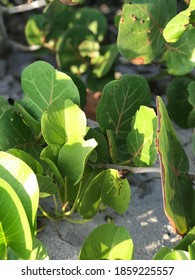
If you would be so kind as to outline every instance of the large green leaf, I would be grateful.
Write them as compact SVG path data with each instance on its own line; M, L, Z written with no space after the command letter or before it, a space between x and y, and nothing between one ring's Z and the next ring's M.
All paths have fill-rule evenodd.
M94 178L88 186L82 197L80 209L80 213L84 218L89 219L93 218L96 214L99 208L100 203L104 203L114 209L117 213L121 214L125 212L129 206L130 198L130 187L128 181L120 178L117 170L111 169L103 171Z
M126 0L123 8L121 17L119 25L119 32L117 42L120 53L126 58L134 63L139 64L145 64L149 63L162 53L164 47L165 41L162 34L163 29L167 23L176 13L176 0L169 1L165 0L158 0L160 1L150 0L146 1L134 0L132 1Z
M62 145L66 143L67 141L84 137L86 133L86 126L87 122L86 117L83 111L75 104L69 99L62 102L58 99L49 106L48 110L44 112L41 121L42 129L42 133L46 142L49 144L55 144Z
M193 27L189 27L179 39L175 43L168 45L167 43L167 50L164 55L164 58L166 62L168 73L174 75L184 75L192 71L195 66L195 48L194 44L195 38L195 30Z
M34 173L28 165L18 158L12 155L5 152L0 152L0 178L1 178L11 185L14 190L18 196L25 210L29 223L32 233L34 233L36 229L36 218L38 205L39 195L39 189L36 177Z
M4 258L7 258L6 247L10 247L14 251L17 256L23 259L28 259L32 248L32 237L30 228L26 213L22 204L18 196L10 184L0 178L0 249L2 249L3 244L5 244L4 249ZM2 256L0 252L1 258Z
M149 87L146 80L141 76L135 76L125 75L119 80L114 80L107 84L104 88L102 97L98 105L97 110L97 120L100 126L103 131L110 130L114 131L117 137L125 139L130 131L131 127L131 122L132 118L141 105L149 106L151 101L151 95Z
M157 118L155 113L153 109L143 106L141 106L139 110L133 119L132 124L132 129L128 136L127 141L128 150L133 157L133 160L136 166L149 166L153 165L156 160L156 155L157 151L155 145L157 125Z
M0 117L0 149L4 151L8 150L9 149L17 147L23 149L27 146L31 145L35 142L35 138L30 128L26 125L21 117L18 113L17 114L13 108L14 107L5 107L3 111L1 112Z
M133 257L133 252L134 248L132 239L129 233L126 228L117 226L110 224L104 224L106 225L101 225L91 232L91 233L85 240L80 253L79 258L81 260L99 260L103 259L112 260L131 260Z
M169 114L170 118L174 120L176 124L183 128L187 128L189 127L188 118L191 111L192 111L192 107L188 100L189 95L187 90L190 83L191 83L192 79L184 76L185 77L177 77L172 80L168 85L166 91L167 101L168 99L167 106L167 110Z
M80 104L79 98L79 94L77 88L68 75L65 74L54 69L54 67L47 63L42 61L37 61L25 68L22 74L21 81L22 79L22 86L24 91L25 97L25 101L26 102L22 103L27 111L38 121L40 121L43 113L48 107L52 102L54 100L59 98L62 102L67 99L70 99L77 104Z
M86 163L90 155L94 149L97 145L97 143L94 139L90 139L86 141L82 139L78 139L77 141L73 140L68 141L61 149L58 156L58 166L61 173L64 178L66 176L71 179L75 181L75 186L82 178Z
M172 226L179 234L184 235L189 229L192 216L192 204L193 190L192 183L190 179L187 174L189 167L188 159L183 148L178 140L169 118L165 107L161 98L157 97L158 126L157 141L161 170L161 176L163 193L164 207L165 212Z

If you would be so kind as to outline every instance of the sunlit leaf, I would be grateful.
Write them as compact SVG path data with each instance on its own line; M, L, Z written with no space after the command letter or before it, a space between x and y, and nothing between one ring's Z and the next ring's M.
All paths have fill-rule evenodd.
M110 224L106 224L98 227L94 230L89 235L84 242L79 257L80 260L99 260L103 259L112 260L131 260L133 257L133 252L134 248L132 239L129 233L126 228L117 226Z
M127 143L128 148L129 152L133 157L133 160L136 166L149 166L153 165L156 160L156 155L157 153L155 145L156 138L157 122L157 118L155 113L153 109L143 106L141 106L139 110L133 119L132 124L132 129L130 133L128 134Z

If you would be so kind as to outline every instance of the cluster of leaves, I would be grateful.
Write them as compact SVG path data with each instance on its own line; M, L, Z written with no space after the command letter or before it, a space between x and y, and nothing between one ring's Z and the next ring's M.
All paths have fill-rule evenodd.
M46 62L38 61L26 67L22 74L21 81L24 97L12 106L4 99L0 97L0 190L1 194L0 209L0 258L9 259L47 259L47 252L43 245L36 237L36 223L38 204L42 214L55 220L64 219L76 223L86 222L93 218L102 207L110 207L119 214L125 213L129 205L131 193L129 183L124 174L138 167L152 167L156 161L159 154L164 207L165 213L175 231L182 236L186 235L182 242L173 249L163 248L154 258L159 259L194 259L195 191L188 175L189 163L184 150L177 138L168 114L182 127L195 127L194 101L195 80L189 73L194 67L194 16L195 4L193 0L186 10L176 15L176 0L169 1L161 0L157 2L152 0L142 3L137 0L124 2L121 15L115 18L119 32L116 44L107 45L103 44L107 28L106 20L100 12L91 8L78 8L67 6L55 0L47 5L42 14L33 15L29 20L26 27L26 36L29 44L37 44L55 51L58 64L63 72L58 71ZM168 104L167 109L159 95L156 100L157 114L151 107L151 92L145 77L124 74L119 80L112 79L104 86L101 99L98 105L96 115L99 127L93 128L88 126L87 119L82 109L86 101L82 82L65 73L71 72L77 75L89 74L87 84L95 82L91 75L100 80L113 73L112 66L119 52L127 59L136 64L146 64L157 60L164 63L169 74L179 76L173 79L167 89ZM134 250L131 236L125 228L107 224L95 229L85 241L80 253L79 259L132 259ZM43 209L41 200L49 196L55 197L55 211L49 214ZM82 1L63 1L72 6ZM75 221L74 212L80 214L80 219ZM177 110L184 105L186 109ZM11 228L9 221L13 221Z
M116 44L101 44L105 37L107 30L107 21L103 14L96 9L88 7L77 8L65 5L58 0L54 0L45 8L42 14L35 14L30 17L27 23L25 30L26 38L29 44L36 45L52 50L55 54L58 65L63 71L72 73L77 75L88 74L87 84L91 85L91 76L93 76L95 81L98 80L96 83L96 87L98 87L99 79L106 76L113 77L112 70L111 68L118 54L118 50Z
M97 117L100 127L96 128L88 128L85 113L79 108L80 102L79 91L69 76L55 69L46 62L38 61L27 67L23 72L21 77L24 96L22 100L15 102L14 106L9 105L5 100L1 98L0 132L2 136L0 140L0 148L4 156L8 158L6 162L12 172L14 170L9 160L13 159L13 166L29 165L31 172L28 182L32 193L33 179L40 186L36 193L37 199L53 195L59 198L60 211L58 206L54 213L46 215L56 219L66 218L75 222L73 215L75 211L80 214L82 222L93 218L102 205L112 207L117 213L122 214L127 210L130 200L130 189L128 181L122 177L116 168L102 169L105 164L116 164L141 167L153 165L156 160L157 149L155 145L156 137L161 163L161 173L163 185L165 212L173 226L181 235L185 235L194 224L192 217L193 190L192 183L187 175L188 169L188 160L182 147L175 134L164 105L160 97L157 98L157 104L158 112L156 117L155 111L150 108L151 94L146 80L140 76L125 75L119 80L113 80L105 86L102 97L97 109ZM118 228L112 225L108 225L96 231L94 237L85 243L80 255L81 260L85 255L90 241L97 236L105 239L105 231L114 236L114 242L120 242L116 238L118 231L124 232L120 236L132 244L131 239L124 228ZM14 181L9 181L10 173L5 178L1 175L6 184L10 183L10 188L15 189L18 183ZM21 176L26 183L28 172L22 166L18 176L19 181ZM6 219L1 220L2 236L6 232ZM35 208L33 212L33 220L35 219L38 199L36 203L31 201ZM13 196L10 202L15 205L15 208L20 207ZM132 258L133 245L130 246L128 258ZM19 157L21 164L16 163ZM7 190L2 187L3 191L7 194ZM3 242L9 247L9 242ZM5 212L4 204L1 204ZM41 208L45 215L45 210Z

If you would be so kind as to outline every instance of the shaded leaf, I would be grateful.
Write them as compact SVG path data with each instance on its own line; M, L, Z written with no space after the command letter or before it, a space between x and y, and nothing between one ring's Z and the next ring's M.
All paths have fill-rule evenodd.
M42 152L41 153L40 158L45 161L46 161L50 169L53 173L56 179L61 186L65 185L64 184L64 181L61 175L57 165L58 157L58 155L62 146L61 145L57 145L53 144L55 145L50 145L44 148Z
M167 69L169 74L174 75L184 75L192 71L195 66L195 48L194 44L195 38L195 29L191 27L186 30L183 35L179 38L177 42L169 45L167 45L167 50L164 55L164 59L166 62Z
M99 53L99 45L96 41L95 36L87 27L83 26L74 26L76 27L69 28L59 40L56 46L56 54L57 60L60 65L61 69L64 71L69 71L75 74L81 75L87 71L87 65L90 59L94 56L96 57ZM88 51L88 57L81 57L80 52L84 51L84 48L82 48L82 42L88 42L90 46L88 47L87 45ZM79 51L79 47L80 45L80 49Z
M104 88L102 97L97 107L97 120L101 128L104 132L107 130L111 130L115 132L117 137L122 138L122 139L126 138L131 129L130 125L132 118L141 105L149 106L151 101L151 95L149 87L146 80L141 76L137 76L123 75L121 79L112 81L105 86Z
M134 248L132 239L129 233L126 228L117 226L110 224L104 224L106 225L101 225L91 232L84 242L79 257L80 260L99 260L104 259L111 260L131 260L133 257L133 252Z
M88 140L86 141L82 139L78 139L77 141L73 140L68 141L61 149L58 156L58 165L60 172L64 178L66 176L71 179L75 181L75 186L82 178L86 163L90 155L94 149L97 145L97 142L93 139Z
M94 65L92 71L95 76L99 78L106 75L110 70L115 60L118 55L118 49L116 45L115 44L111 44L113 45L103 46L100 50L100 55L97 57L93 59L92 64Z
M188 232L192 216L192 204L193 190L192 183L190 179L187 174L189 167L188 159L183 148L178 140L169 118L165 107L161 98L157 97L158 128L157 139L157 143L159 155L161 172L161 177L163 193L164 209L167 216L173 228L181 235L183 235Z
M129 205L130 199L130 187L128 181L120 178L117 170L111 169L103 171L94 178L88 186L86 190L83 195L80 208L80 215L86 219L90 219L94 217L99 209L100 203L104 204L111 207L113 209L119 214L124 213L127 209Z
M0 149L4 151L8 150L9 149L17 147L23 149L25 149L26 144L27 145L31 145L35 143L35 138L30 128L25 124L23 120L19 115L19 114L15 112L14 108L10 107L6 107L1 113L0 118Z
M96 9L90 7L86 7L77 10L72 20L73 24L78 26L82 26L82 25L88 28L94 34L96 39L100 42L104 39L105 34L107 30L107 22L105 17L103 13L102 13Z
M56 194L59 190L58 186L53 181L51 177L49 177L38 174L36 177L37 177L37 179L39 187L40 192L39 194L39 198L45 198L51 195Z
M141 106L139 110L136 114L132 121L132 129L130 133L128 134L127 143L128 148L129 152L133 157L133 160L136 166L150 166L154 164L156 160L156 156L157 152L155 145L156 138L157 122L157 118L155 113L153 109L143 106Z
M190 83L187 89L189 94L188 101L191 104L193 108L188 117L188 122L190 127L195 127L195 83L194 81Z
M167 109L170 117L174 120L176 124L183 128L187 128L189 127L188 120L189 115L192 109L192 107L188 100L189 95L188 92L188 86L191 82L192 81L190 78L186 77L175 77L168 85L166 91L167 101L168 99L167 105Z

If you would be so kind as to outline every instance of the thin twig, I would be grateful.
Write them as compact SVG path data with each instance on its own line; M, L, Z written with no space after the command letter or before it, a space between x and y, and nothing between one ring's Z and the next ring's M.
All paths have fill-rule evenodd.
M156 167L129 167L129 166L113 164L102 163L100 164L91 164L92 167L103 169L115 169L120 171L121 170L126 170L132 173L160 173L160 168Z
M3 11L9 14L13 14L22 12L29 11L34 9L43 7L47 5L47 4L45 0L36 0L38 1L34 1L30 3L20 5L9 8L4 8L4 10Z

